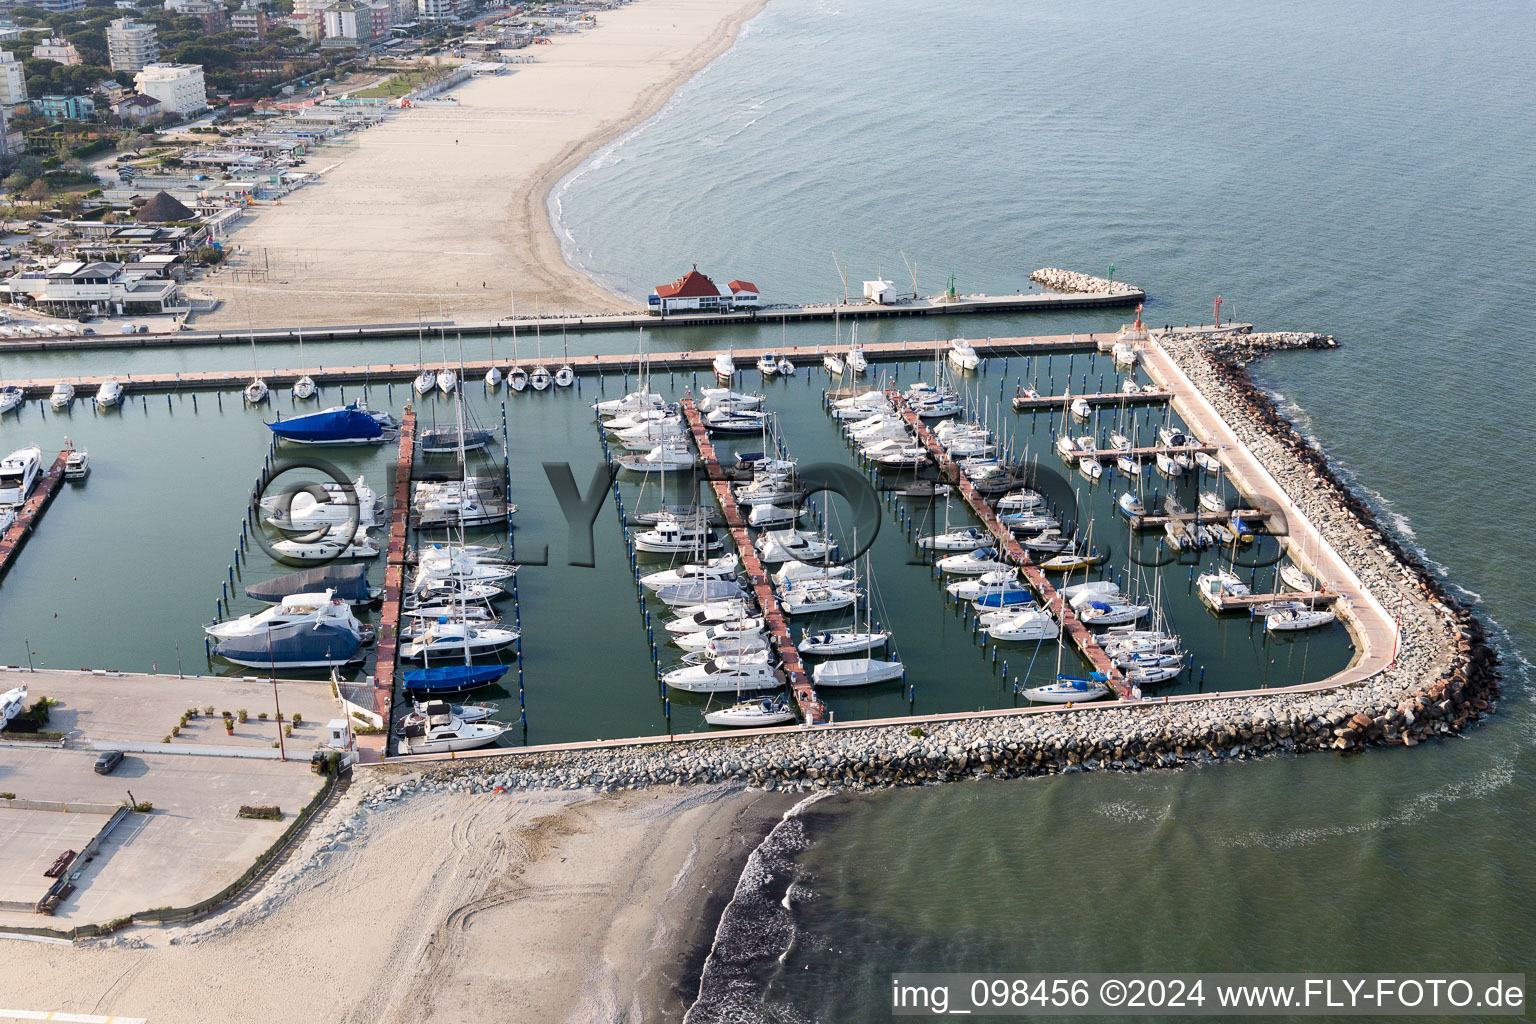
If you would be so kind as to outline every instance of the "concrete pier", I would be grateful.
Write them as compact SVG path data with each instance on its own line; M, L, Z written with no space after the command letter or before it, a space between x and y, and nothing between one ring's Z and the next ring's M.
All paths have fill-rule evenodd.
M35 490L19 510L15 521L0 539L0 577L4 576L27 538L35 527L37 522L55 496L62 481L66 461L70 452L65 450L59 453L49 470L38 482Z
M825 723L828 719L826 708L816 696L788 628L786 617L780 608L769 575L760 560L731 489L729 480L720 464L702 418L693 399L684 399L681 408L689 424L703 464L738 550L744 569L750 580L767 628L779 653L786 678L805 722L813 725Z
M1123 698L1131 696L1131 689L1124 676L1113 664L1095 637L1081 621L1070 605L1028 555L1009 529L1000 522L990 503L959 470L943 447L911 408L899 391L893 389L887 393L918 439L930 453L945 480L957 489L1011 563L1018 566L1021 574L1040 599L1042 605L1055 616L1062 630L1095 671L1105 675L1110 686Z

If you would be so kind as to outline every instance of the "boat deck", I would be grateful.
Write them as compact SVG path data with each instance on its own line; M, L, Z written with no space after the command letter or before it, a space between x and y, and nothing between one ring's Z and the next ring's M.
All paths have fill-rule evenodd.
M1012 532L1000 522L990 503L958 469L952 459L898 391L893 389L887 393L919 440L930 453L944 478L960 492L967 504L995 539L999 548L1011 563L1019 566L1021 574L1046 608L1055 616L1069 639L1096 671L1104 674L1109 684L1121 698L1130 696L1131 688L1123 674L1116 669L1096 638L1015 538Z
M814 725L828 722L827 710L814 692L788 628L787 619L778 604L769 575L762 564L730 487L729 477L721 466L695 402L685 398L680 406L689 424L703 464L739 553L744 568L750 580L766 625L772 635L781 659L785 676L806 723Z
M59 453L49 470L39 479L33 492L19 510L15 521L0 539L0 577L4 576L20 549L55 496L63 477L65 464L70 452L65 450Z
M1214 600L1217 613L1243 611L1268 605L1293 602L1298 601L1317 608L1329 607L1338 601L1340 595L1333 592L1313 591L1311 592L1287 592L1238 595L1223 594Z
M410 503L416 423L416 411L408 404L401 418L386 557L384 592L376 650L376 665L373 680L373 711L384 718L387 728L392 722L393 701L398 661L399 630L406 564L406 545ZM388 732L377 737L359 737L360 747L364 740L380 739L386 747Z

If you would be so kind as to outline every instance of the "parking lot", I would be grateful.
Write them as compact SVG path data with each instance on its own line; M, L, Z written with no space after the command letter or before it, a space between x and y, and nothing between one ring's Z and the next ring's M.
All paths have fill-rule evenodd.
M130 815L111 835L91 864L77 867L76 891L52 919L28 914L0 912L0 924L68 926L107 921L153 907L191 905L211 895L240 876L278 837L300 808L314 796L322 781L304 762L130 753L111 775L96 775L94 751L9 747L0 752L0 788L28 800L113 804L132 799L154 805L151 813ZM80 850L107 820L107 814L8 809L0 805L0 899L37 899L51 882L41 874L64 849ZM280 806L284 820L268 821L236 818L240 805Z

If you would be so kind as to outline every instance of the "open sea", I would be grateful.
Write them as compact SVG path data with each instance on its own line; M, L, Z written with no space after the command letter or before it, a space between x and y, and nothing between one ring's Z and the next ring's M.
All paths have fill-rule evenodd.
M1148 323L1208 322L1219 294L1224 317L1336 334L1340 350L1272 357L1255 374L1391 521L1494 626L1503 650L1507 691L1496 718L1461 739L1346 758L1317 755L1131 776L1094 775L834 797L812 804L770 839L757 898L737 901L764 918L730 930L740 948L714 951L755 994L737 1020L886 1021L889 977L896 970L1524 971L1536 958L1536 887L1531 880L1536 789L1528 652L1536 648L1531 586L1536 475L1519 467L1533 440L1531 241L1536 224L1536 134L1529 129L1536 23L1526 2L1436 2L1032 3L997 0L938 6L913 0L773 0L733 48L683 89L662 113L579 169L551 198L572 262L635 299L696 263L718 280L750 279L770 301L826 299L843 291L833 253L854 283L881 275L924 292L1012 290L1040 265L1106 273L1149 290ZM716 992L706 991L691 1020L726 1019ZM1034 321L960 328L1037 334L1054 326Z

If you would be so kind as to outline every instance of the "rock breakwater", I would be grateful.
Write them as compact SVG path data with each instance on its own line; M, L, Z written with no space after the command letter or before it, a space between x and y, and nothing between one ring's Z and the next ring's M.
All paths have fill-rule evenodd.
M1204 345L1211 354L1236 365L1245 365L1272 352L1301 349L1320 349L1337 348L1337 343L1333 336L1310 332L1224 332L1204 336Z
M1107 279L1059 268L1046 267L1038 270L1029 275L1030 280L1044 287L1055 291L1069 293L1128 293L1142 290L1121 282L1112 282Z

